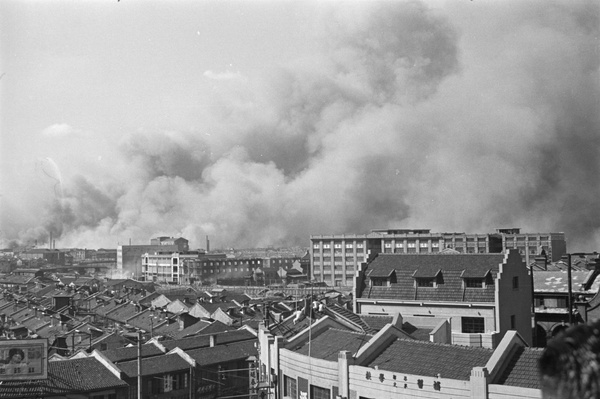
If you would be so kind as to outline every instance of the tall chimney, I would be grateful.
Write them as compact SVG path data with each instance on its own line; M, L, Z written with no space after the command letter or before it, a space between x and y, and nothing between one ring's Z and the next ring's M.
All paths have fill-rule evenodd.
M52 249L52 245L53 237L52 231L50 231L50 236L48 246L49 249Z
M208 253L210 250L210 244L209 237L210 236L206 235L206 252Z

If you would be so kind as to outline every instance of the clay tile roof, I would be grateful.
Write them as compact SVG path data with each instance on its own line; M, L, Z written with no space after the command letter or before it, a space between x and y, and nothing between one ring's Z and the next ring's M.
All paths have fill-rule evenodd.
M166 355L151 357L142 359L142 376L146 376L151 375L167 373L184 370L189 370L190 364L186 361L178 354L176 353ZM116 365L129 377L133 378L138 376L138 363L136 359L131 361L123 362Z
M235 342L251 340L255 342L256 338L249 330L235 330L233 331L223 332L216 334L208 334L196 335L192 337L179 339L162 341L161 343L167 350L171 350L177 347L187 351L188 350L204 347L208 347L210 344L210 335L216 335L217 345L225 344Z
M129 347L125 347L113 349L100 352L104 355L110 360L115 363L127 361L137 359L137 353L138 349L137 346L133 346ZM142 357L148 357L162 355L163 353L158 347L152 344L142 345Z
M255 346L256 341L252 340L250 341L246 341L230 343L222 345L218 345L213 347L200 348L191 350L185 352L194 359L200 367L215 364L228 362L236 360L244 360L250 356L257 356L258 352Z
M294 349L295 352L305 355L329 361L337 361L339 352L346 350L352 352L353 355L371 339L372 335L364 333L359 333L338 329L330 328L326 330L312 335L310 343L306 342L302 345Z
M373 330L378 331L382 329L386 325L392 323L393 319L393 316L375 315L359 315L362 320Z
M503 373L497 382L498 384L514 386L526 388L541 389L539 381L538 365L538 361L542 354L543 350L540 348L526 348L522 347L517 350L508 363Z
M0 386L0 397L7 398L62 396L67 394L86 393L102 390L127 387L129 385L117 377L94 357L48 362L48 379L42 380L16 381L4 381Z
M469 380L473 367L484 367L493 353L492 349L432 343L425 341L402 339L396 339L366 366L396 372L416 375L433 376L439 375L443 378L462 380Z

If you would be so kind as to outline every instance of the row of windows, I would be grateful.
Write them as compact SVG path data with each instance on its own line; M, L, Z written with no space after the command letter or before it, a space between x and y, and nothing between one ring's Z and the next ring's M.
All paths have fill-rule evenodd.
M397 242L392 245L392 242L384 242L384 248L392 248L392 246L395 246L395 248L404 248L404 243L402 242ZM427 242L420 242L419 245L420 248L427 248L429 247L429 243ZM416 248L416 242L407 242L407 247L410 248ZM431 247L434 248L439 248L439 243L437 242L431 242Z
M354 247L359 248L364 248L364 244L363 243L359 243L353 244L348 243L344 245L340 243L334 243L333 247L336 249L346 248L347 249L353 249ZM322 248L327 249L331 249L331 244L327 243L323 243ZM313 246L314 249L320 249L322 244L316 243L314 243Z
M473 288L484 288L487 286L495 285L494 284L493 280L490 280L486 283L484 279L476 278L465 278L463 281L464 287ZM435 278L428 278L419 277L415 279L415 287L437 287L437 283ZM371 284L374 286L383 286L388 284L388 280L384 278L371 278ZM518 288L518 278L517 277L516 286L512 288ZM513 280L513 284L515 283Z

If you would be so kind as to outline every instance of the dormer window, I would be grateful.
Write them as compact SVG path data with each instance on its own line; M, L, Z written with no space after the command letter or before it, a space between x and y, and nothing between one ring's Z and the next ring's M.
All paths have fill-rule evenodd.
M463 288L483 288L490 287L494 285L494 279L493 275L490 270L464 270L461 274L463 281Z
M435 287L435 279L433 278L415 278L417 287Z
M483 279L477 278L467 278L463 281L465 282L465 287L470 288L482 288L484 287L484 283Z
M415 287L427 287L436 288L439 284L443 284L443 278L441 270L434 270L426 268L417 270L413 273L413 277L415 281Z

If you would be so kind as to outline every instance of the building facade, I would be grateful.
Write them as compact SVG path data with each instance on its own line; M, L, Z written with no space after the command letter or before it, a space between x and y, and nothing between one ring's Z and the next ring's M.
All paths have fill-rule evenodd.
M314 235L310 237L310 261L313 279L326 283L331 286L352 286L354 274L360 264L368 261L380 253L396 253L411 254L438 253L445 250L452 250L462 253L500 253L507 249L517 249L524 256L534 256L544 250L551 260L557 260L566 253L566 244L564 233L521 233L519 229L497 229L495 233L485 234L453 233L433 233L427 229L387 229L383 230L372 230L369 234L355 235Z
M502 254L434 254L422 255L400 254L381 254L359 271L355 281L354 308L356 313L366 315L393 315L400 312L406 320L417 326L433 328L442 319L450 319L452 344L495 348L507 330L516 330L528 344L532 344L532 280L528 269L517 251L512 250Z
M142 256L146 253L171 252L188 252L189 249L188 240L181 238L160 237L151 239L151 245L119 245L117 248L116 262L117 270L124 276L136 278L142 278Z
M259 386L264 397L289 399L310 398L372 399L377 398L463 398L476 399L541 398L541 393L536 364L542 351L529 348L515 330L508 333L496 349L476 348L413 340L404 336L393 325L389 325L372 337L333 328L310 336L310 328L286 342L281 336L274 336L261 326L259 330ZM358 342L362 345L347 345Z

